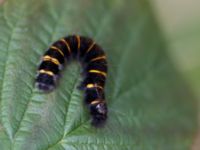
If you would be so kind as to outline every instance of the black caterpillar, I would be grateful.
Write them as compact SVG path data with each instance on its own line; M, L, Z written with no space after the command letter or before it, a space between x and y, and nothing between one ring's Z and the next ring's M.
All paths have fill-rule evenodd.
M73 36L68 36L61 39L52 44L50 48L46 51L42 58L42 60L38 68L38 73L36 79L36 85L40 90L45 91L51 91L55 88L57 80L59 76L59 72L61 71L63 67L65 62L74 59L78 60L81 64L83 68L83 73L84 79L80 85L80 89L84 90L85 96L84 100L89 109L90 113L92 117L92 125L98 127L104 124L107 118L107 106L105 101L104 88L105 83L107 74L107 63L105 54L102 48L91 39L89 38L77 35L71 35Z

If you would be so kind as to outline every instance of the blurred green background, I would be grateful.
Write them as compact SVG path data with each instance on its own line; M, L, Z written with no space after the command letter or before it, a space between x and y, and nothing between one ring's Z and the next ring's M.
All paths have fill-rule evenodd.
M151 2L154 12L155 16L156 16L160 26L164 33L169 47L169 53L177 68L182 73L189 84L194 93L200 101L200 43L199 45L200 39L200 0L169 0L165 1L157 0L153 0L149 2ZM200 134L199 132L193 146L193 150L200 150Z

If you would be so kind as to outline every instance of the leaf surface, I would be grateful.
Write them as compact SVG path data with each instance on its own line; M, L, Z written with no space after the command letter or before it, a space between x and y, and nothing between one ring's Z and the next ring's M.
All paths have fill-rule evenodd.
M149 6L147 2L143 0L122 1L118 0L92 0L79 0L75 1L71 0L7 0L4 4L0 6L0 59L0 146L2 150L92 150L96 149L103 150L138 150L142 149L151 150L157 149L176 150L190 149L196 125L196 115L195 100L180 75L178 74L166 52L166 47L159 29L154 19ZM62 77L56 90L48 94L39 92L34 86L34 81L38 64L41 56L51 43L60 38L70 34L79 34L91 37L104 48L108 57L109 69L109 73L105 91L109 110L109 117L105 127L100 129L91 128L88 112L83 103L83 93L76 88L83 78L80 76L81 68L77 62L73 62L68 65L62 73Z

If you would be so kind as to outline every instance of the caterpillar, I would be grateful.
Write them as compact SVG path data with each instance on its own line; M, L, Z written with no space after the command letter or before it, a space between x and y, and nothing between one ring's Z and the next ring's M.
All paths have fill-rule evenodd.
M83 68L83 80L80 85L80 89L84 91L84 101L89 110L91 117L91 124L96 127L102 126L105 122L107 118L107 105L105 99L104 88L106 80L107 72L107 62L105 53L101 47L97 44L90 38L82 36L76 35L69 35L71 36L64 37L57 41L52 44L44 54L41 59L41 62L38 68L36 79L36 87L40 90L45 92L49 92L53 90L56 86L56 85L60 72L63 68L64 64L72 59L78 60Z

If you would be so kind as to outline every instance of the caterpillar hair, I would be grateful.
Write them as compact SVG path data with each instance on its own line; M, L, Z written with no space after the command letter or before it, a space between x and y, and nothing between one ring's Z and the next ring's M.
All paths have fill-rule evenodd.
M60 71L62 70L65 63L73 58L79 61L83 69L83 76L84 78L80 86L84 93L84 100L86 105L89 109L92 119L91 124L97 127L102 126L105 122L107 118L107 107L105 99L104 88L106 80L107 72L107 62L105 53L102 48L91 39L89 38L77 35L72 35L70 36L64 37L57 41L52 44L44 54L41 60L41 62L38 68L38 72L36 78L36 85L39 90L47 92L51 91L55 88Z

